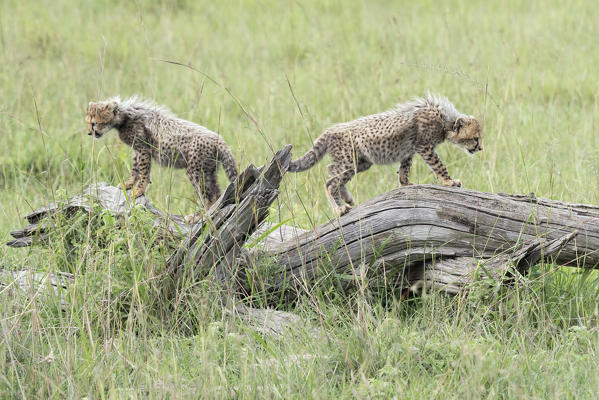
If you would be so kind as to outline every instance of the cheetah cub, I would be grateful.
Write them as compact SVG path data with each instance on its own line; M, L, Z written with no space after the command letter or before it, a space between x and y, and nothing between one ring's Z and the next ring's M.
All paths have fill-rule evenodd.
M414 153L418 153L432 170L444 186L461 186L461 182L450 178L447 170L434 150L436 146L446 140L466 150L471 154L482 150L482 126L476 118L460 113L447 98L427 93L425 97L416 99L411 102L399 104L395 108L378 114L362 117L350 122L336 124L328 128L316 140L312 148L303 156L291 162L289 171L298 172L309 169L321 159L327 151L331 154L333 163L328 166L329 177L325 185L327 197L337 215L342 215L348 212L355 203L345 184L357 173L367 170L374 164L400 163L398 173L400 186L412 185L408 179Z
M238 172L235 160L230 149L221 136L200 125L178 118L167 109L151 102L134 97L121 101L118 96L104 101L89 103L86 118L88 126L88 134L99 138L114 128L118 131L120 139L134 149L134 157L130 177L121 187L127 190L135 186L135 197L143 196L150 179L151 157L162 165L185 169L191 182L198 193L205 200L206 209L219 198L220 192L216 177L217 161L222 164L230 181L236 179Z

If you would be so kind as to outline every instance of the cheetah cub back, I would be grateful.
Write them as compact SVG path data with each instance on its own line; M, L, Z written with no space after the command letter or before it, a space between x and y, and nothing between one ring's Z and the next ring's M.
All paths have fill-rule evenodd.
M200 125L178 118L168 110L151 102L134 97L122 101L117 97L103 101L89 103L86 116L89 135L99 138L112 129L116 129L122 141L134 149L134 157L130 177L122 186L125 190L135 187L134 195L138 197L143 195L150 180L151 158L163 165L185 169L190 180L197 192L205 202L206 209L220 197L220 189L216 178L217 162L222 164L230 181L236 179L238 172L235 159L229 147L221 136Z
M425 97L401 104L390 110L378 114L362 117L350 122L335 124L324 131L315 141L312 149L298 159L291 161L289 171L298 172L312 168L328 151L333 161L328 167L329 177L325 184L327 197L336 214L342 215L348 212L355 203L345 184L357 173L367 170L374 164L387 164L399 162L398 174L400 186L412 185L408 179L413 157L416 152L421 156L444 186L461 186L461 182L452 178L434 150L436 146L446 140L466 150L471 154L483 150L482 126L475 117L460 113L447 98L427 93Z

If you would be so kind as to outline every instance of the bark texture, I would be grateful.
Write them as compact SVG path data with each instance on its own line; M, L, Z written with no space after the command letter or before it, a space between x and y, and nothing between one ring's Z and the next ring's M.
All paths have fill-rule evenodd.
M257 255L251 255L253 260L269 257L275 259L277 273L269 284L270 288L286 288L290 297L294 297L294 292L326 274L353 275L357 277L382 277L384 281L410 289L426 284L454 293L465 288L476 275L486 278L497 279L511 269L523 273L534 262L546 256L558 264L588 268L597 268L599 264L599 207L560 202L528 196L484 193L466 189L426 185L416 185L390 191L363 204L344 216L293 238L270 246ZM240 276L239 283L247 281L247 276Z

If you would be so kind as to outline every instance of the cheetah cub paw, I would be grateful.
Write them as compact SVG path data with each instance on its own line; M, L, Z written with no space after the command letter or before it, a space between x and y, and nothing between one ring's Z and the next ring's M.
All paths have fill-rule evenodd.
M139 198L145 195L145 189L140 188L136 188L134 192L135 194L135 198Z
M188 215L184 217L185 222L189 225L193 225L197 223L202 220L202 213L198 212L195 213L191 215Z
M134 184L133 182L129 183L130 182L126 182L122 184L117 185L119 186L117 187L121 190L127 191L132 188Z
M450 179L443 182L442 182L444 186L459 187L461 187L461 181L456 179Z
M348 213L352 208L350 205L346 204L342 206L336 208L335 212L338 217L340 217Z

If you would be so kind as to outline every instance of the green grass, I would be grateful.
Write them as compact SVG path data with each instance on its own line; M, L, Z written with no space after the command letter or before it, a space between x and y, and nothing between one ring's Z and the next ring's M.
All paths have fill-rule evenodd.
M599 33L599 10L592 2L522 1L491 2L279 1L29 1L3 0L0 6L0 241L5 242L30 210L101 180L116 184L127 176L132 152L112 133L100 141L87 137L84 118L87 102L117 95L140 94L170 107L175 113L218 132L228 141L241 166L264 164L280 147L291 142L296 156L308 149L312 140L329 124L384 110L429 90L448 96L461 111L485 119L484 152L471 157L445 143L438 149L451 174L467 187L483 191L525 193L572 202L599 203L599 148L597 144L599 59L595 43ZM280 339L260 338L240 322L222 313L209 288L188 290L181 304L161 303L165 248L143 244L156 238L142 215L122 221L96 220L104 230L93 234L89 220L65 227L48 248L2 249L1 269L73 270L81 274L71 294L71 310L61 313L53 301L23 303L5 293L0 303L0 397L5 398L227 398L388 398L595 398L599 388L598 275L539 265L523 286L512 289L477 287L469 298L450 298L435 294L416 299L383 301L373 293L344 294L333 288L314 296L305 296L291 309L309 322ZM270 218L274 221L289 219L305 229L332 217L323 189L327 160L305 173L287 176ZM160 208L187 215L195 210L196 198L184 173L154 166L147 196ZM376 166L354 178L348 187L359 203L397 186L396 166ZM416 158L411 177L414 182L431 183L435 178L421 160ZM310 334L316 327L321 333L316 341ZM162 61L190 64L195 70Z

